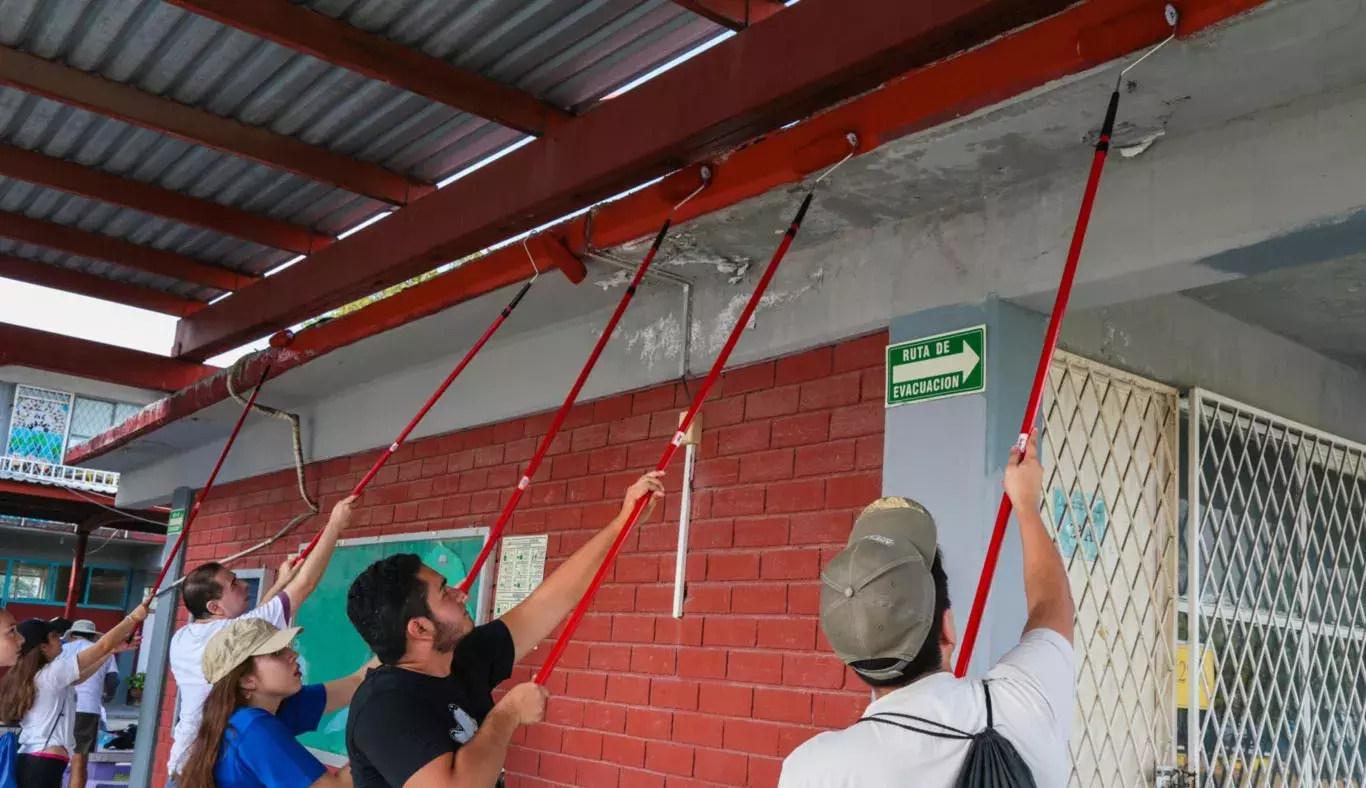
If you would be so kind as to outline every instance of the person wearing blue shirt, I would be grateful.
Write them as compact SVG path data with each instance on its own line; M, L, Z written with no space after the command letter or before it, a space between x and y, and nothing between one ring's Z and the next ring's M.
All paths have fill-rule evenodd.
M373 661L355 674L324 684L303 685L297 653L290 647L300 628L280 629L261 619L237 619L210 638L203 654L203 673L212 687L205 704L201 724L177 783L180 788L351 788L350 767L333 773L294 738L300 734L316 730L324 715L347 707Z

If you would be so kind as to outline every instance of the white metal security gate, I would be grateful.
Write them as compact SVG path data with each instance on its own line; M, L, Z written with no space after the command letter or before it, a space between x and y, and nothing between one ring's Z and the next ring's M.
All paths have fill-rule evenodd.
M1189 397L1187 496L1190 509L1182 558L1187 575L1182 591L1194 587L1199 593L1187 596L1182 623L1185 637L1203 653L1204 666L1187 685L1186 746L1198 786L1360 786L1366 783L1366 730L1362 729L1366 693L1366 613L1362 604L1366 570L1366 447L1205 391L1193 390Z
M1075 641L1079 657L1076 716L1070 745L1071 767L1069 785L1080 788L1153 786L1158 770L1176 763L1177 715L1175 686L1179 455L1178 443L1179 403L1177 390L1061 351L1054 356L1046 393L1041 458L1046 468L1043 511L1067 566L1077 607Z

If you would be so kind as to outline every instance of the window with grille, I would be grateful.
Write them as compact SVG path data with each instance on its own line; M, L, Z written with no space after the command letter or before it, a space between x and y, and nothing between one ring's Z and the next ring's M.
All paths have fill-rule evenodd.
M77 396L73 405L68 443L68 448L79 446L94 437L118 425L141 410L139 406L126 403L120 403Z
M1366 612L1362 607L1366 561L1366 447L1199 389L1190 394L1188 493L1194 530L1183 541L1187 569L1198 594L1185 594L1182 633L1200 644L1211 664L1198 674L1199 704L1187 703L1187 749L1196 753L1198 786L1361 785L1366 781Z

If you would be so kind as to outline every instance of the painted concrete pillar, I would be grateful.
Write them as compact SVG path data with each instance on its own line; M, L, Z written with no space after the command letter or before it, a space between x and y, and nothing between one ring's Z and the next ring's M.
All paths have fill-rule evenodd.
M176 614L181 598L179 585L157 596L151 625L144 630L144 646L148 655L130 783L131 788L146 788L152 784L163 703L169 669L169 650L176 623ZM167 584L183 575L186 549L176 550L176 536L194 502L194 490L181 486L173 492L167 537L160 561L171 561L166 577Z
M1026 405L1046 325L1045 317L994 299L979 304L944 307L899 317L890 324L889 340L897 359L889 365L888 397L916 400L888 407L885 425L883 495L909 496L924 505L936 519L959 640L968 617L1002 491L1001 478ZM1003 548L969 674L980 675L1019 640L1026 619L1018 532L1013 521ZM961 330L984 326L984 348L977 368L967 369L977 348L972 339L955 339ZM980 379L981 391L960 393L976 386Z

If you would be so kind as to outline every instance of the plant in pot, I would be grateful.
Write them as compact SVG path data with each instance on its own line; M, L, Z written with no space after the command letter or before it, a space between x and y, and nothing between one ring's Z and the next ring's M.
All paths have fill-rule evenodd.
M142 698L146 677L145 673L140 672L131 676L128 681L127 701L131 705L139 705Z

